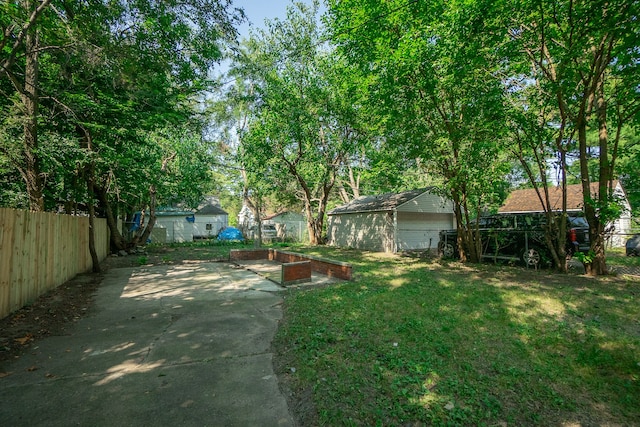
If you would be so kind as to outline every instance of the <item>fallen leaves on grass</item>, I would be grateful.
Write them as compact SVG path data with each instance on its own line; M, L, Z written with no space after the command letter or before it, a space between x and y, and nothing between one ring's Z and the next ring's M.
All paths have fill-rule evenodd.
M33 339L33 335L32 334L28 334L23 337L19 338L15 338L14 340L19 343L19 344L24 345Z

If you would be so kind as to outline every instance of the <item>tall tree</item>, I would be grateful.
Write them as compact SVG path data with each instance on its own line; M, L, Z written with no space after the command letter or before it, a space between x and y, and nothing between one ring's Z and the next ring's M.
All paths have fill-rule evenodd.
M499 142L503 136L501 86L493 75L497 70L492 61L494 52L486 47L494 40L492 34L483 31L483 21L491 17L494 9L493 2L481 1L441 1L419 2L387 1L329 1L334 36L344 53L353 63L357 63L364 77L374 79L369 86L372 98L385 118L387 140L401 145L418 157L429 172L443 178L446 195L453 201L457 223L461 258L479 261L482 248L472 218L491 203L494 195L500 195L504 165L501 161Z
M567 155L574 145L571 130L566 117L554 107L555 100L547 96L536 78L524 79L505 79L507 87L506 94L512 105L510 112L511 136L513 142L508 149L519 162L519 166L523 171L526 179L535 191L546 219L544 227L546 245L555 267L560 271L566 272L568 268L567 239ZM555 198L557 194L554 189L556 185L560 187L562 197L559 213ZM557 173L553 176L550 164ZM548 126L553 122L555 126Z
M12 84L20 102L18 106L20 112L23 129L23 141L22 148L19 152L2 149L20 173L26 185L30 209L38 211L44 210L43 185L43 180L40 162L38 156L38 144L39 88L39 70L40 52L43 47L40 42L41 29L39 24L43 21L43 13L47 12L50 6L51 0L45 0L41 2L34 0L23 0L19 2L8 2L2 6L3 17L0 21L2 28L2 34L0 40L0 51L3 55L0 64L0 75L6 76ZM25 59L19 62L20 57Z
M89 2L52 1L25 2L8 6L16 19L0 19L4 29L3 50L9 53L2 60L4 75L12 82L28 68L22 54L29 32L19 42L22 28L33 29L45 42L35 52L39 54L39 76L37 84L26 85L38 91L34 98L40 108L35 123L53 135L52 142L74 140L79 150L63 152L74 155L53 157L62 167L56 170L42 170L35 176L47 176L45 194L52 194L51 206L58 204L61 193L55 189L59 182L75 183L73 193L84 200L89 188L93 188L100 202L98 209L109 216L113 246L120 248L127 244L119 235L115 218L120 208L140 208L152 198L151 190L159 191L158 183L149 181L157 165L172 157L173 150L158 149L154 132L169 127L188 129L198 135L201 128L195 119L195 98L210 86L209 71L222 56L223 48L237 36L233 25L243 18L243 12L233 9L229 0L196 0ZM21 149L11 145L9 138L2 138L6 159L20 159L34 153L36 166L42 167L46 151L57 152L64 150ZM75 165L83 156L92 161L95 177ZM93 183L83 191L76 191L78 176ZM26 3L37 4L41 14L27 14ZM89 137L92 144L82 144ZM18 94L19 86L14 83L14 89Z
M242 151L251 155L246 168L265 171L264 175L276 189L284 189L293 181L296 186L296 193L304 207L310 241L314 245L321 242L327 203L336 183L337 173L363 136L354 87L348 79L352 74L345 62L335 55L327 44L318 21L318 1L310 5L295 3L289 7L286 21L276 20L267 24L268 28L251 38L235 64L236 71L241 78L252 82L255 109L249 119L247 131L241 138Z
M612 105L637 111L638 94L637 87L639 62L637 44L640 34L635 22L640 12L640 2L623 0L545 2L541 0L509 2L511 12L506 21L510 36L506 46L513 64L524 63L531 68L524 76L536 81L542 93L555 103L556 118L549 126L564 126L567 130L562 137L561 144L575 139L577 148L584 202L585 215L588 222L592 257L589 261L590 272L595 275L606 273L605 250L605 237L606 225L619 211L612 196L612 182L615 176L615 160L618 155L618 140L610 136ZM591 129L598 133L598 153L599 165L596 175L589 170L590 155L587 138ZM630 90L620 97L620 92L613 89L622 79L637 88ZM558 147L562 169L566 169L565 148ZM591 182L598 182L598 189L594 194L591 188ZM623 126L624 116L616 116L619 126ZM515 53L523 54L519 59Z

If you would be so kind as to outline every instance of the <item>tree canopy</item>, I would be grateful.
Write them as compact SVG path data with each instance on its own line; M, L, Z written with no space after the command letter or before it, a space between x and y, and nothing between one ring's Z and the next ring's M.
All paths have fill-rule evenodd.
M290 3L286 18L269 21L241 44L235 44L236 27L244 15L226 0L80 2L55 0L25 0L2 3L0 46L0 121L0 203L34 209L85 209L93 206L114 225L115 217L161 203L195 204L217 176L220 188L253 206L258 219L266 206L294 206L306 212L311 243L321 243L326 209L366 193L397 191L433 184L454 202L462 258L477 261L482 255L475 216L498 209L510 187L527 186L537 189L543 211L553 185L582 184L592 252L590 262L594 274L605 273L604 244L607 223L621 212L611 190L614 179L622 180L635 210L639 208L637 127L640 123L638 0L575 1L404 0L329 0L323 17L319 1ZM559 216L547 209L547 245L558 268L566 268L564 220L566 205ZM211 72L226 51L232 53L229 71L220 81L211 79ZM123 246L122 236L113 232L114 246Z
M0 75L0 87L5 95L1 101L3 128L0 135L0 162L5 179L14 182L1 197L15 206L36 210L71 209L79 204L86 206L96 197L103 215L127 214L146 207L150 200L149 190L153 185L161 202L184 201L194 203L199 186L186 184L200 179L210 166L203 161L209 149L203 145L196 101L204 91L211 88L210 71L237 34L234 25L243 18L243 13L224 1L197 0L160 2L148 0L106 2L25 1L3 3ZM113 219L110 224L114 246L123 246ZM174 164L164 168L162 179L157 172L165 160ZM22 186L13 180L18 174L22 177ZM17 198L16 193L27 194Z

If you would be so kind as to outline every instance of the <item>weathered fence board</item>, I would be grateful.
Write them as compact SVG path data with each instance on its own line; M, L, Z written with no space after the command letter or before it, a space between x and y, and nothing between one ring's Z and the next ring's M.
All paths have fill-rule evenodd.
M33 212L4 208L0 208L0 319L31 302L44 293L64 283L79 273L85 272L91 269L92 263L88 244L89 218L41 212ZM96 248L100 261L107 257L109 248L109 234L106 219L95 219Z

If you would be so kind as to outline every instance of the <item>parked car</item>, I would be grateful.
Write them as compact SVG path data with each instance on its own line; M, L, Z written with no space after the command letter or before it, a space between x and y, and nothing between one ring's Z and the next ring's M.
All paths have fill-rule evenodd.
M482 247L482 258L496 260L521 261L527 265L540 265L549 264L551 260L545 241L544 228L546 217L543 213L524 213L520 214L502 214L483 216L478 219L478 224ZM588 224L583 216L576 215L568 215L567 220L566 250L569 255L579 252L587 253L590 247L589 243ZM457 230L444 230L440 232L439 251L443 257L454 257L458 256L457 237Z
M640 256L640 234L636 234L627 240L625 245L626 249L626 255L629 256Z

